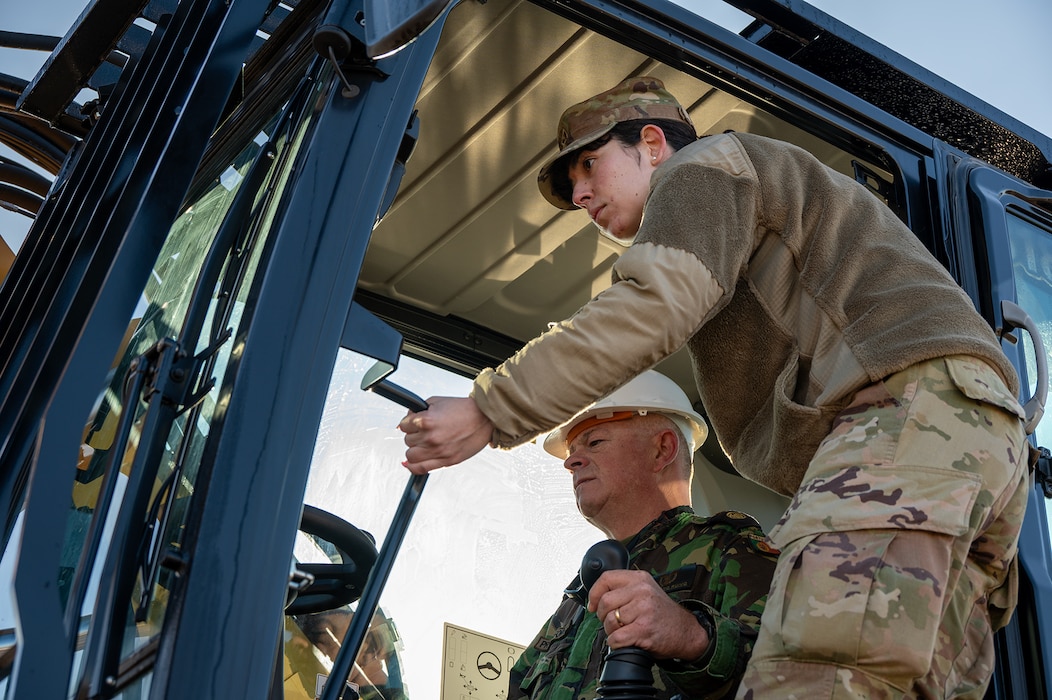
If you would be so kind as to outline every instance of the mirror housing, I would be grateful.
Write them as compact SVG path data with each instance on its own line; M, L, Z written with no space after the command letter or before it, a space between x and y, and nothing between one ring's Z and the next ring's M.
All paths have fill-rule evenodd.
M370 375L370 381L375 382L385 377L397 368L402 350L403 338L401 334L374 314L353 300L344 327L340 344L342 348L370 357L378 361L379 367L374 367L374 374Z
M365 34L367 55L371 58L376 59L390 55L405 47L430 27L434 22L456 0L364 0L365 18Z

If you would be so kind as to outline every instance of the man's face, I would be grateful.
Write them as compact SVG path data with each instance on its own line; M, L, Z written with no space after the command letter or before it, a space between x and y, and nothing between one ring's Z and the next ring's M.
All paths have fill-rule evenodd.
M654 458L655 442L652 431L648 434L638 416L624 420L602 423L585 430L568 444L569 455L563 464L572 474L577 506L584 517L598 526L615 523L639 506L636 497L654 487L653 474L648 467Z
M641 223L644 205L649 192L650 176L654 168L647 148L643 142L631 147L625 146L614 138L596 149L583 149L569 165L568 174L572 187L572 200L575 205L586 210L594 223L606 234L618 239L628 240L635 236Z

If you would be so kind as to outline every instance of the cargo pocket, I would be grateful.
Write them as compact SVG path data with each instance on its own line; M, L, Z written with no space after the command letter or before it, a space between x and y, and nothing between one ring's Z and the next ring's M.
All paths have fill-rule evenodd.
M771 530L768 538L783 552L797 539L826 532L841 532L878 529L917 529L958 537L968 529L973 508L982 487L982 478L975 474L935 467L896 465L891 467L851 466L831 474L814 478L801 486L784 520Z
M948 374L961 393L974 400L993 405L1006 411L1021 419L1025 419L1025 413L1017 398L1009 390L998 373L983 361L966 356L945 357Z
M542 696L545 688L554 684L574 680L565 678L566 665L570 659L576 635L581 634L581 626L594 628L597 624L594 616L586 616L583 606L565 598L546 627L512 670L512 684L517 675L522 675L518 685L523 697ZM524 669L519 667L523 659L535 653L531 666ZM510 697L519 697L513 693ZM581 677L578 671L577 680ZM589 630L585 630L584 634L588 634Z
M543 687L538 685L538 679L547 679L550 683L551 677L557 669L556 660L553 655L546 655L540 657L526 672L519 686L523 696L527 697L531 697Z
M762 624L780 640L785 657L800 661L856 666L905 690L913 678L926 674L949 581L956 581L954 540L968 533L971 512L981 485L978 477L935 468L875 470L850 469L805 483L787 520L770 537L782 552Z

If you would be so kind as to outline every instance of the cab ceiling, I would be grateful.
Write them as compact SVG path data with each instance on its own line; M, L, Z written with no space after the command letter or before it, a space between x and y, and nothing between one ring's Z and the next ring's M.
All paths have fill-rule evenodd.
M396 199L374 233L359 282L362 289L443 317L459 318L524 342L571 314L609 284L610 268L623 249L599 235L585 213L557 211L539 195L535 177L544 159L555 150L555 122L563 109L632 75L658 76L687 108L700 134L737 130L774 136L800 144L842 172L851 173L851 157L704 82L524 1L463 2L452 10L417 104L421 132ZM675 377L696 400L689 366L683 358L674 358L660 368Z

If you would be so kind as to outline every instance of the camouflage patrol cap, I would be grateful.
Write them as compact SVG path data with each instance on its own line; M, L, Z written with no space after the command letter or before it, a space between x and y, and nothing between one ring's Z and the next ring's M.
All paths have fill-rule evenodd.
M673 95L667 91L659 79L647 76L628 78L610 89L572 106L565 110L559 120L557 143L558 152L545 163L538 176L538 186L543 196L556 207L566 210L577 209L572 203L553 192L550 171L552 165L560 158L585 146L608 133L617 123L637 119L666 119L684 122L693 128L693 124L686 112Z

